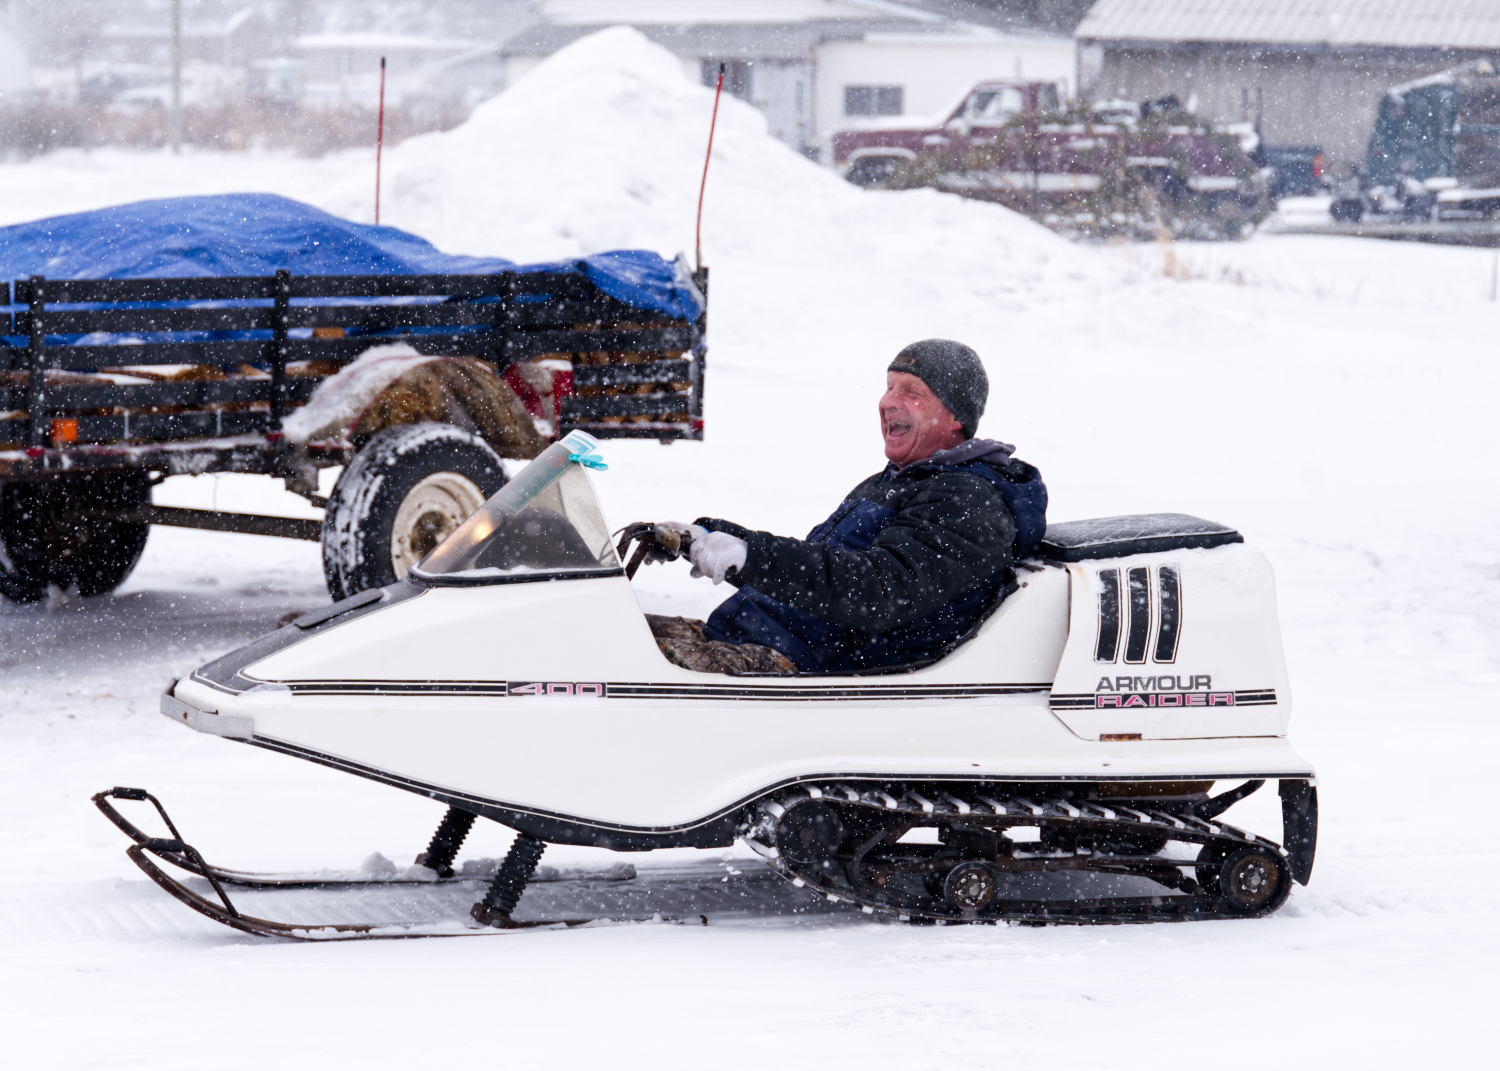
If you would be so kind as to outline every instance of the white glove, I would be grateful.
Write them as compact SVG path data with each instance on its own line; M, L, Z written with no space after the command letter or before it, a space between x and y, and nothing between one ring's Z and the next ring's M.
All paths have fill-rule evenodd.
M710 577L715 585L722 583L730 569L743 570L747 560L748 544L744 540L724 532L711 532L701 537L695 533L690 552L690 558L693 564L692 577Z

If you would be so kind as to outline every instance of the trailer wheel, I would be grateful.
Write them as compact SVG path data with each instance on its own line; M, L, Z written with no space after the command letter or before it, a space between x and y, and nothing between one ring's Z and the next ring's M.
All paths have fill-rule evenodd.
M25 485L0 485L0 595L14 602L29 603L41 599L47 592L48 577L40 562L30 552L33 543L27 536L32 495L27 493L33 489Z
M330 594L335 600L398 581L506 482L499 455L477 435L447 424L426 423L386 428L373 436L339 477L326 509L322 532L324 572Z
M83 596L98 596L112 591L127 578L139 560L149 535L149 524L115 519L109 514L127 513L150 501L147 473L131 471L89 474L0 487L0 595L17 602L33 602L45 597L49 585L74 588Z

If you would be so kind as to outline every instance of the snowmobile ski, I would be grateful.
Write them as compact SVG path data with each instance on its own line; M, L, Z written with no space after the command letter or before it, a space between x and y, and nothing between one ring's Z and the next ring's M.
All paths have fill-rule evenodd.
M1005 796L982 784L941 785L841 783L803 785L760 800L754 808L743 839L782 876L833 901L855 904L868 914L894 915L901 920L1112 923L1260 917L1278 909L1290 893L1293 868L1277 844L1212 819L1230 804L1260 787L1260 781L1195 805L1151 809L1139 802ZM1107 889L1133 877L1155 883L1163 891L1050 899L1035 895L1053 875L1092 875ZM1199 848L1195 859L1160 855L1171 841ZM906 842L902 838L921 827L938 831L937 843ZM1004 896L1006 884L1032 890L1032 896Z
M116 787L92 796L97 808L134 841L126 850L127 857L160 887L187 906L213 920L237 930L261 936L313 941L334 941L436 937L488 936L534 929L560 929L627 924L707 925L707 917L568 918L564 919L518 920L509 917L509 910L484 912L476 903L474 918L415 923L350 923L302 924L263 919L239 912L224 889L225 884L254 888L323 888L356 885L433 885L489 880L489 875L472 874L426 880L388 881L345 881L314 876L251 874L211 866L195 848L185 842L159 800L144 789ZM116 799L151 802L172 835L168 838L151 838L118 812L111 801ZM172 876L150 859L151 854L208 881L219 899L216 903ZM623 880L620 868L602 872L578 872L578 876L602 880Z
M259 872L215 866L178 852L157 849L153 852L174 866L204 878L212 878L224 885L253 889L292 888L423 886L487 882L492 880L500 860L485 858L464 860L445 874L416 863L403 869L377 855L359 869ZM627 881L636 878L636 869L626 862L603 868L566 868L540 867L530 880L534 883L565 881ZM93 796L95 803L110 820L138 845L155 840L132 823L108 802L110 792ZM136 798L131 796L116 796L123 799ZM111 792L135 791L115 789Z

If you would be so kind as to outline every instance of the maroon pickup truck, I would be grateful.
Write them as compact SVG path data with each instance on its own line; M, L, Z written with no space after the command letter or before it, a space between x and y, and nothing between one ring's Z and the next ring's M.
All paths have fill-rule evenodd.
M966 196L1001 202L1053 226L1095 234L1136 231L1154 237L1165 225L1172 233L1202 237L1241 236L1265 212L1265 184L1249 155L1258 140L1251 127L1220 129L1182 110L1173 96L1143 103L1115 102L1089 107L1063 107L1054 83L995 79L980 84L940 123L888 120L832 134L833 163L852 183L892 187L931 186Z

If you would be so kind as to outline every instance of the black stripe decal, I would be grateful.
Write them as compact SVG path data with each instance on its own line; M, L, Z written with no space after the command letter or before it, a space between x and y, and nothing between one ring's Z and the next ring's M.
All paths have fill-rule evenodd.
M1096 707L1096 693L1053 693L1049 699L1049 706L1055 710L1092 709ZM1275 689L1262 689L1232 691L1234 706L1245 706L1274 705L1278 702ZM1180 694L1221 695L1226 693L1195 690L1191 692L1172 691L1166 694ZM1159 692L1127 692L1114 694L1150 696L1163 694ZM1178 710L1183 708L1174 706L1166 709Z
M765 685L679 685L644 683L605 683L604 697L608 698L745 700L749 699L823 701L882 699L948 699L1040 693L1051 690L1048 683L878 686L832 688L780 687ZM295 681L286 683L295 694L511 697L510 682L498 681L485 682L331 681ZM531 696L515 696L526 700Z
M1112 663L1116 661L1120 634L1120 594L1118 569L1102 569L1097 573L1100 583L1099 606L1100 619L1095 658L1097 662Z
M506 696L507 682L292 682L288 685L294 693L305 694L397 695L406 694L457 696Z
M1134 567L1126 571L1129 597L1129 622L1124 661L1129 664L1137 664L1145 662L1150 626L1150 595L1149 570L1145 567Z
M973 685L842 688L831 689L781 688L758 686L735 687L731 686L706 687L698 686L608 684L609 697L800 700L918 699L925 698L953 698L1034 693L1050 690L1050 684L1017 685Z
M1181 605L1179 571L1176 565L1163 565L1158 569L1160 615L1154 657L1155 662L1168 664L1174 662L1177 647L1180 624Z

